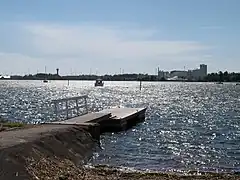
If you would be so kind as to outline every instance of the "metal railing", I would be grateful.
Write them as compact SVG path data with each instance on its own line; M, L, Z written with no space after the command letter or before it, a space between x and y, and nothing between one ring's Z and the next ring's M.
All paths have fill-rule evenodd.
M88 96L86 95L84 95L82 96L73 97L54 100L52 102L54 105L54 110L57 117L60 115L65 114L67 120L68 119L77 116L83 115L88 113L88 109L87 100ZM72 111L76 111L75 113L76 115L74 116L72 112ZM83 111L80 111L81 110Z

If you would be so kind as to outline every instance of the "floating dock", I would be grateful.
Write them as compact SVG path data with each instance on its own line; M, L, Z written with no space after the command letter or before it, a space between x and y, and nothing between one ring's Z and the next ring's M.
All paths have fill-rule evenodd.
M81 96L52 100L55 108L55 113L57 116L62 113L66 114L66 118L67 120L51 122L45 124L70 125L74 125L81 126L91 133L94 138L99 139L101 133L108 132L116 132L124 130L130 128L134 125L145 120L145 114L146 108L116 108L106 109L99 112L88 113L87 98L89 98L85 95ZM72 110L77 110L77 117L69 118ZM65 105L65 108L62 107L61 104Z
M83 127L87 126L89 131L97 133L96 132L96 127L100 133L109 132L116 132L129 129L130 128L135 125L139 122L141 122L145 120L145 114L146 108L114 108L112 109L106 109L99 112L95 112L72 118L62 121L60 121L50 122L46 124L70 125L78 125Z
M99 123L101 127L101 132L116 132L129 129L130 128L140 122L144 121L145 119L145 114L146 108L114 108L112 109L107 109L100 112L103 113L109 113L111 114L110 118L102 120L103 121L92 121Z
M66 114L66 118L67 120L62 121L50 122L50 124L57 124L64 125L62 124L87 126L94 125L94 126L99 125L101 133L104 132L113 132L118 131L125 130L138 123L139 122L144 121L146 108L118 108L106 109L99 112L89 113L88 112L87 99L87 95L82 95L84 96L80 96L53 100L53 102L55 109L55 113L58 117L58 114L64 113ZM76 110L77 112L77 117L72 118L68 118L71 110ZM63 107L59 104L65 104L65 108L61 108L59 107ZM85 114L80 114L81 112ZM68 105L72 104L72 106Z

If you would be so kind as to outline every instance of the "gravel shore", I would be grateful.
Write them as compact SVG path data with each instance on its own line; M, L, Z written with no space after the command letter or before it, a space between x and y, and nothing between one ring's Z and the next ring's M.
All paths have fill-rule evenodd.
M82 166L78 167L70 161L66 159L64 160L56 158L51 157L51 158L42 159L41 161L35 162L30 159L28 161L29 163L28 170L31 175L33 179L40 180L45 180L49 179L54 180L240 180L240 175L229 174L207 173L200 175L181 175L166 173L155 173L133 172L125 172L115 168L110 168L105 166L101 166L88 168Z

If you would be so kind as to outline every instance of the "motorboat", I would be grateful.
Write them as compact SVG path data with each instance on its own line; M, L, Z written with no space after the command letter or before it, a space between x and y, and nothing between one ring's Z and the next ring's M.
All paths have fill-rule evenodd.
M44 78L43 83L48 83L48 81L49 80L45 79Z
M95 87L98 86L103 86L104 84L102 79L97 79L95 83Z

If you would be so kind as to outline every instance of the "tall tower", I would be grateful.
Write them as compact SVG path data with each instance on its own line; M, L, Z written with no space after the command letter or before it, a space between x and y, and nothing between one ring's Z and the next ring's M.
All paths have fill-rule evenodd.
M205 77L206 75L207 77L207 65L203 64L200 64L200 68L201 76Z
M59 68L57 68L56 70L58 77L59 75Z

